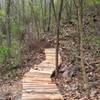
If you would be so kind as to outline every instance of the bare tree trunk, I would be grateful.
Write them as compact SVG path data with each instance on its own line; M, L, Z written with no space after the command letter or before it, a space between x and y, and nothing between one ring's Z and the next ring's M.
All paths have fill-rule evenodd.
M82 0L78 0L78 23L79 21L78 25L79 24L78 28L79 26L78 32L79 30L80 38L80 52L81 60L81 64L83 76L84 83L84 87L87 91L87 95L89 96L89 90L88 77L87 77L84 63L84 59L83 46L83 36L84 32L83 27L83 20L82 22L83 16L82 18L83 14L83 1Z
M67 13L67 18L66 18L69 23L71 21L72 13L71 8L71 4L69 4L69 0L66 0L65 5Z
M6 19L7 17L6 21L7 21L6 25L7 37L8 48L11 48L11 43L12 45L11 41L12 43L11 36L11 27L10 16L10 12L11 0L8 0L7 3L7 7L6 12L7 14Z
M51 1L49 4L49 13L48 24L48 29L46 30L50 31L51 19Z
M22 14L23 22L27 21L24 19L26 19L25 16L25 0L22 0L22 12L23 16Z
M17 10L18 8L18 25L20 25L21 21L20 23L21 19L20 21L21 17L20 8L20 0L17 0L18 6Z
M54 16L57 23L57 16L54 3L54 0L51 0L52 8L53 8Z
M37 20L37 16L35 14L34 9L32 3L33 5L33 2L29 2L29 4L33 13L35 23L37 34L38 40L40 40L40 36L38 24Z
M40 0L41 6L42 18L42 27L44 33L45 31L44 21L43 14L44 16L43 11L43 0Z
M59 39L60 27L61 15L62 14L63 2L65 0L61 0L59 13L57 21L57 26L56 24L57 31L56 29L57 36L57 40L56 53L56 73L55 73L57 77L58 73L58 66L59 58L58 60L59 47Z
M46 32L46 27L47 29L46 24L46 15L47 11L46 8L47 10L46 4L46 0L44 0L44 32Z
M51 0L51 2L54 14L56 22L56 29L57 39L56 52L56 69L55 74L57 77L58 73L58 64L59 60L58 62L59 58L58 60L59 47L59 40L60 26L61 17L63 5L64 0L61 0L60 5L60 7L58 17L57 16L55 9L54 2L55 1Z
M2 40L1 29L0 32L0 46L2 46Z
M2 39L1 28L0 29L0 47L2 44ZM0 2L0 9L1 11L1 6L2 4ZM1 23L0 25L1 27Z
M12 40L11 27L11 23L10 14L11 0L7 0L6 14L6 26L7 40L7 45L9 49L8 57L7 61L8 60L9 65L12 65L11 64L11 50L12 44ZM11 66L9 66L9 67L10 67Z

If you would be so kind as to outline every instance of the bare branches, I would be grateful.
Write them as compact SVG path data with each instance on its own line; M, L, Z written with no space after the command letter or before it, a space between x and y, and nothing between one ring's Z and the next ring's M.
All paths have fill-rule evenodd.
M51 2L54 14L55 18L56 22L57 20L57 16L54 3L54 0L51 0Z
M32 4L34 3L31 1L29 1L29 4L33 13L35 24L37 33L38 39L39 41L40 39L39 33L40 35L39 31L37 19L37 15L36 17L35 12Z

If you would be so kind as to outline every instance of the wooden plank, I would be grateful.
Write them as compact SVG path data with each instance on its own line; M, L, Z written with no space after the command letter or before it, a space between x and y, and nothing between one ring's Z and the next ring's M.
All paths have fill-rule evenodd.
M28 94L30 93L25 93L24 95L23 93L22 100L63 100L60 94L33 94L35 93ZM59 97L59 98L58 99L58 97Z
M46 59L46 60L41 63L41 64L33 66L38 69L37 70L33 69L30 69L30 71L24 75L24 76L21 82L22 82L23 89L22 92L22 96L21 100L63 100L63 98L58 89L56 85L57 84L52 83L51 79L50 77L52 73L55 69L55 51L57 51L53 48L49 49L45 49ZM59 58L59 65L61 61L60 55Z

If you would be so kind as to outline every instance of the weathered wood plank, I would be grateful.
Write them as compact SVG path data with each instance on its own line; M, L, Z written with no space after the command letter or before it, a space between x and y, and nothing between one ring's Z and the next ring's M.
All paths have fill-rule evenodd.
M62 100L62 98L60 94L38 94L30 93L32 94L27 93L26 92L23 96L22 100ZM58 97L59 97L59 98L58 99Z
M63 100L63 98L58 89L56 85L53 83L52 82L50 78L51 75L55 68L55 53L56 55L55 51L57 51L53 48L49 48L51 49L45 49L46 58L47 59L40 64L39 65L35 65L36 70L34 69L30 69L30 71L24 75L24 76L21 82L22 82L23 88L22 92L22 96L21 100ZM60 55L59 58L59 65L61 61Z

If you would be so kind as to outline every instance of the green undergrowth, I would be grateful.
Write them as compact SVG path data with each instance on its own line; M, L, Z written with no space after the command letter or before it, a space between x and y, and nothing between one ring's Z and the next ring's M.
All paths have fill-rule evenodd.
M0 47L0 63L3 63L7 56L9 55L10 49L6 47Z

